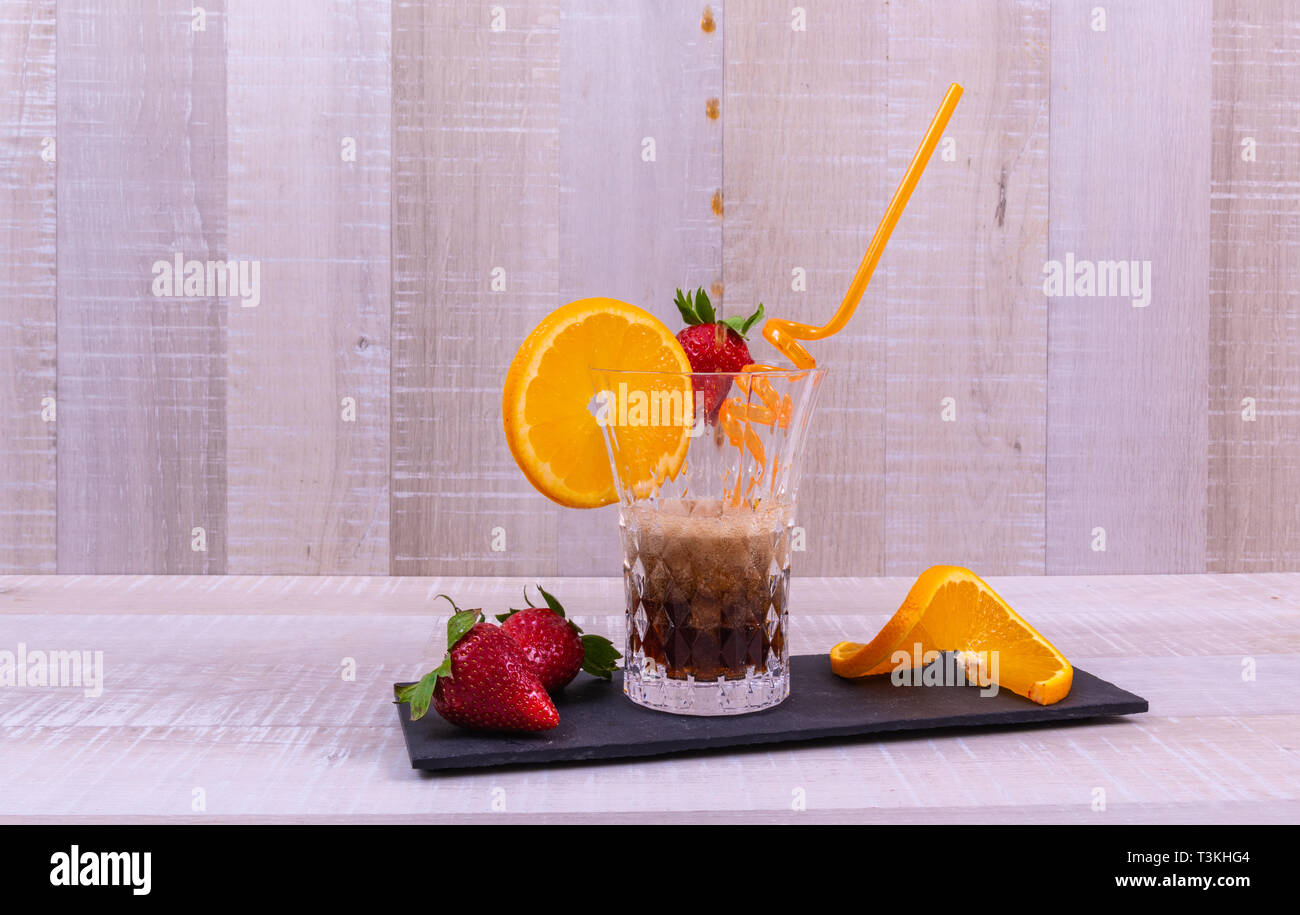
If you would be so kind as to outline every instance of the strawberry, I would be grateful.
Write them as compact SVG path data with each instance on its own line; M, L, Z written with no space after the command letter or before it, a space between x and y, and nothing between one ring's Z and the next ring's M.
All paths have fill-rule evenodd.
M469 729L507 731L540 731L555 728L559 723L558 712L533 670L531 663L515 641L497 626L484 622L481 610L462 611L449 599L455 612L448 622L448 653L441 665L418 682L398 689L397 703L409 702L411 719L418 720L425 715L431 700L437 713L450 723Z
M558 600L538 585L547 607L526 606L498 616L502 629L518 643L531 663L540 682L549 692L560 689L572 681L580 670L605 679L611 679L614 662L621 657L608 639L593 635L582 635L582 630L565 616L565 612ZM525 588L525 605L530 604Z
M675 303L687 326L676 335L695 373L737 373L753 362L746 343L747 332L763 317L764 311L762 304L747 318L733 317L718 320L704 288L692 293L677 290ZM715 422L720 407L730 390L732 380L729 376L709 379L694 379L694 388L698 403L701 393L707 422Z

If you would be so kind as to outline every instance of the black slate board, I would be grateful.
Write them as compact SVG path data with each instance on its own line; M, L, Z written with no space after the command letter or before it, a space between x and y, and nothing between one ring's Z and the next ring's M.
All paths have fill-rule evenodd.
M408 704L396 706L413 769L437 770L637 757L829 738L853 737L883 732L973 726L1026 724L1147 712L1148 701L1075 667L1071 693L1059 703L1043 707L1002 688L995 696L983 697L974 686L893 686L888 675L849 681L832 675L827 655L805 655L791 658L792 695L776 708L738 716L708 717L681 716L637 707L622 694L622 672L616 672L611 683L581 673L556 702L562 721L555 730L536 734L507 734L467 731L445 722L432 708L420 721L410 721Z

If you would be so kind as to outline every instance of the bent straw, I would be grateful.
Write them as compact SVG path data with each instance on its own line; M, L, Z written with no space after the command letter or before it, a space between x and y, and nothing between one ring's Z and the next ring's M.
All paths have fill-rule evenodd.
M883 251L949 120L964 90L958 83L952 83L944 97L887 208L841 304L830 321L823 328L779 318L769 319L764 325L763 336L775 348L789 359L798 368L816 368L816 361L797 340L814 341L825 339L842 330L853 315L862 298ZM751 368L770 368L765 365Z
M852 317L861 300L882 253L963 92L960 84L952 83L945 95L887 208L840 306L829 323L820 328L780 318L769 319L764 326L763 337L799 369L815 369L816 361L798 341L822 340L840 331ZM737 376L736 383L746 395L747 400L729 399L723 402L718 421L733 446L750 451L759 469L757 477L751 477L750 491L761 482L767 463L761 439L753 432L751 423L770 425L774 422L771 409L763 410L748 402L756 392L769 408L777 396L769 381L760 375L754 378L752 385ZM741 504L741 473L737 475L735 489L728 495L728 502L735 507ZM744 367L743 372L774 370L774 366L752 364Z

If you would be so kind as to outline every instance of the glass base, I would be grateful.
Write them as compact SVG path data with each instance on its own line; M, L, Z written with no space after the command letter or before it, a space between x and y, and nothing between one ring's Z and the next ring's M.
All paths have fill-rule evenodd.
M737 715L760 711L778 705L790 695L789 669L783 665L764 673L749 673L742 679L698 681L691 677L684 679L671 679L634 661L624 670L624 693L635 703L644 707L681 715L706 716Z

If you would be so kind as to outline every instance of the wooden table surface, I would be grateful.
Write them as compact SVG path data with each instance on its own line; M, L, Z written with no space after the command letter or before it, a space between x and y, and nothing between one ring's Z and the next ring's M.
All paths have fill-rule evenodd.
M1300 574L993 578L992 585L1080 667L1149 699L1149 714L1059 726L910 735L676 758L432 775L411 770L390 697L391 683L423 673L443 652L444 591L465 607L518 604L524 578L0 576L0 651L103 651L103 693L94 699L75 686L0 687L0 822L203 821L637 821L1096 822L1300 822ZM869 637L897 606L911 582L904 579L800 579L793 584L793 651L819 653L840 639ZM621 639L621 583L613 578L546 581L584 628Z

